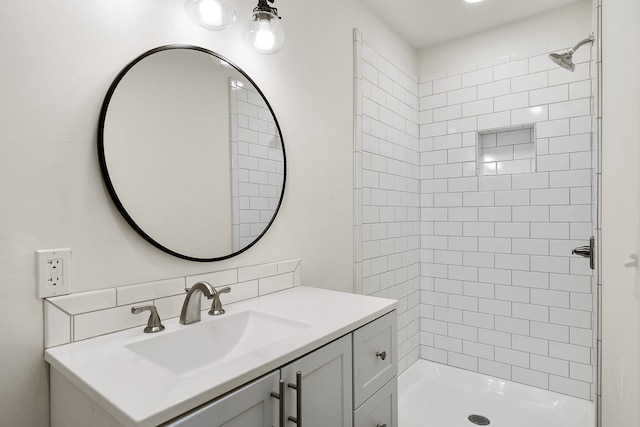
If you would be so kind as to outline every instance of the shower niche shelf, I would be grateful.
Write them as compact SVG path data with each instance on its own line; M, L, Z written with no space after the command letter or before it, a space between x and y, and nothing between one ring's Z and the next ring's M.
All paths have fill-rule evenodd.
M522 125L478 131L476 136L477 158L477 176L496 175L536 172L536 132L534 124Z

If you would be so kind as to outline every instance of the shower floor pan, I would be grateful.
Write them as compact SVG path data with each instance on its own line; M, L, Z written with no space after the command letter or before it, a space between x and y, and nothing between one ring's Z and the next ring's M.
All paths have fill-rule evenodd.
M473 427L477 425L487 425L493 427L595 427L595 410L592 402L496 378L419 359L399 377L399 427ZM491 424L482 423L485 417Z

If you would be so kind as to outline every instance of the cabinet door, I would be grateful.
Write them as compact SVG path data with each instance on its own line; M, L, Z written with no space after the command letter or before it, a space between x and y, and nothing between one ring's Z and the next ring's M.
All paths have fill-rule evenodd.
M277 416L278 400L271 396L271 392L278 392L279 372L277 371L248 384L237 390L225 396L207 404L165 425L167 426L178 427L268 427L277 426Z
M353 332L354 408L358 407L397 374L397 315L394 311L360 328Z
M354 413L354 427L398 427L398 413L397 382L395 377L384 386L358 408Z
M297 388L287 387L285 405L287 417L301 418L301 426L306 427L352 427L352 363L351 336L347 335L301 358L282 368L281 375L286 384ZM302 407L300 415L297 411L297 405L298 391L300 394ZM297 372L301 373L301 388L297 383ZM286 427L295 427L295 423L288 419Z

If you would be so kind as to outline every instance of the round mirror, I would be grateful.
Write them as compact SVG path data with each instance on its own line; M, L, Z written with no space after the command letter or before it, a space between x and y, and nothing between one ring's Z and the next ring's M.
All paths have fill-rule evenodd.
M284 146L279 125L271 107L260 90L246 73L218 54L197 46L171 45L150 50L129 63L119 74L109 88L101 109L98 133L98 152L102 174L111 198L128 223L144 238L158 248L180 258L197 261L214 261L228 258L247 250L263 236L272 223L282 202L286 178L286 162Z

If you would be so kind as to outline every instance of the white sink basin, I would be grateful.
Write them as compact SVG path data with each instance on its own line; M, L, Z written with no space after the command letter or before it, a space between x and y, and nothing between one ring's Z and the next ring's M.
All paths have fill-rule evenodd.
M179 330L171 332L162 332L155 336L145 340L129 344L125 347L146 359L178 375L184 376L194 373L203 368L229 361L248 354L258 352L262 349L285 339L314 325L313 324L254 310L250 310L232 314L226 314L211 320L182 326Z

